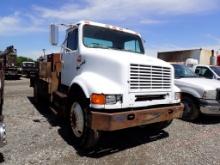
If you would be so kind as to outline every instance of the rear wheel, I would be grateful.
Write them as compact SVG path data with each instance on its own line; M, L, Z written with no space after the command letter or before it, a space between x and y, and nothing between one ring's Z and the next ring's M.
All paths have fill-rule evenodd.
M199 107L196 104L196 103L193 98L186 96L182 99L182 101L184 105L184 109L182 119L188 121L193 121L197 119L199 117L200 113Z
M80 149L89 149L95 146L99 138L99 132L91 129L90 126L89 118L88 113L88 106L82 101L73 101L73 102L71 105L69 112L69 122L71 134L72 134L75 146L79 148Z
M3 99L1 99L0 106L0 117L2 115L3 107Z
M43 84L37 81L34 83L33 93L34 97L34 103L36 104L45 105L43 106L49 105L50 101L50 98L52 96L46 93L47 91L47 89L43 88L42 89Z
M33 90L34 98L34 102L37 104L39 100L38 87L36 83L35 82Z

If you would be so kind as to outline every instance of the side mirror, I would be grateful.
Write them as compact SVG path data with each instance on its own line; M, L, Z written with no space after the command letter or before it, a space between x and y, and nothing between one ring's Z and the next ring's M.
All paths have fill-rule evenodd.
M51 45L55 45L54 46L58 45L58 36L59 30L57 25L53 24L51 24L50 27L50 41Z

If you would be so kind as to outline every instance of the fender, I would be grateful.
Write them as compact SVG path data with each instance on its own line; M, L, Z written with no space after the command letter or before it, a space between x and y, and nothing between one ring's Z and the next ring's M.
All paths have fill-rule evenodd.
M192 89L192 88L185 87L181 87L181 91L184 93L190 94L190 95L194 96L194 97L199 99L200 97L201 99L201 94L197 91Z
M95 73L89 72L84 72L74 78L71 83L70 87L74 84L75 84L79 85L82 89L86 97L89 98L92 93L96 93L111 94L121 94L122 92L121 85L114 82L113 81Z

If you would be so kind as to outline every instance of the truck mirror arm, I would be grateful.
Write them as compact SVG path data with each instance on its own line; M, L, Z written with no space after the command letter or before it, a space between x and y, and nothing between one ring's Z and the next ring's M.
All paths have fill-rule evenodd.
M65 50L70 52L74 50L71 49L66 47L67 46L62 45L61 48Z

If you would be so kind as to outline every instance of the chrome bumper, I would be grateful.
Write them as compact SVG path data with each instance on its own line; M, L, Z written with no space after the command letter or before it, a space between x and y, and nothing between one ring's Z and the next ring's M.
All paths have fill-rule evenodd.
M215 100L202 100L201 98L200 103L200 109L201 113L209 115L220 115L220 102L219 102Z
M5 124L2 122L0 122L0 147L3 147L6 143L6 133Z

